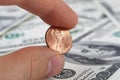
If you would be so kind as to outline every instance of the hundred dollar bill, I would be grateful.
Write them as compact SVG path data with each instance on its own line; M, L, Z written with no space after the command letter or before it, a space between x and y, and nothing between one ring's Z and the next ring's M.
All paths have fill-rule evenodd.
M120 55L119 51L120 49L120 45L111 43L98 42L92 41L83 41L80 43L74 43L72 49L66 54L65 55L65 64L64 68L61 73L55 76L48 79L46 80L116 80L120 78L119 76L120 70ZM113 60L110 60L111 59ZM118 60L115 60L116 59Z
M118 75L120 72L118 72L120 69L120 63L116 63L109 65L92 65L84 64L78 63L80 64L66 62L65 66L63 70L60 74L53 77L54 78L50 78L47 80L117 80L117 79L119 80L119 76ZM78 60L84 59L76 55L76 59L80 59ZM114 75L117 74L117 76ZM72 54L71 56L73 56Z
M120 51L119 36L119 31L118 33L119 28L114 25L110 20L109 20L104 23L100 25L99 29L97 29L93 31L87 35L86 36L82 36L82 38L79 38L80 40L73 43L72 49L65 55L65 62L66 60L65 66L62 72L59 74L55 76L48 79L49 80L115 80L120 79L119 75L120 71L120 56L119 49ZM110 37L109 38L109 39L106 38ZM97 37L97 41L96 39Z
M65 55L65 65L63 71L59 74L55 76L48 79L49 80L119 80L120 78L119 76L120 72L120 52L119 54L120 46L120 32L119 27L117 27L115 23L110 19L107 18L106 20L101 20L103 21L98 24L93 26L98 26L80 36L76 39L73 42L73 46L69 52ZM106 15L108 14L101 14L105 17L110 17ZM119 15L118 13L117 18Z
M96 49L98 52L96 52L97 55L95 56L95 53L94 56L92 56L93 54L91 54L91 56L92 58L98 58L98 57L103 60L108 60L108 61L112 61L113 62L119 61L120 58L120 56L119 56L119 49L118 48L119 47L120 43L119 41L120 41L120 31L118 27L116 27L116 25L115 25L110 20L105 22L105 23L103 23L103 24L99 25L99 28L97 28L94 30L84 35L84 36L79 37L78 39L75 40L75 43L82 43L82 41L85 41L87 43L88 42L90 44L90 43L94 43L95 46L94 47L98 47L98 44L99 44L99 49L101 49L101 50L98 50L98 48ZM112 47L108 51L105 52L106 54L104 54L104 50L106 50L106 48L104 48L106 45L107 47ZM98 44L95 44L96 41ZM112 52L108 52L112 50ZM100 46L100 43L102 46ZM90 54L89 54L89 57L90 57ZM116 52L118 53L116 54ZM114 48L114 49L111 49ZM111 58L110 55L111 55ZM102 48L102 47L104 47ZM77 51L75 50L75 51ZM100 55L102 55L100 56ZM112 56L112 55L114 55ZM115 56L115 55L117 55ZM117 50L118 49L118 50ZM80 51L80 50L79 50ZM117 52L118 51L118 52ZM84 53L83 53L84 54ZM85 56L85 55L84 56ZM98 55L99 55L99 56ZM104 58L105 57L105 58ZM103 58L104 58L104 59Z
M115 42L113 41L118 39L114 37L118 37L118 33L117 36L113 36L116 35L116 31L118 32L119 28L114 25L111 21L107 21L97 30L93 31L86 36L81 37L83 38L78 38L81 39L73 43L73 45L70 51L66 54L65 55L65 64L64 68L61 73L55 76L48 79L49 80L119 80L120 78L119 76L120 72L120 43L115 41ZM108 39L104 37L112 37ZM97 40L93 38L98 38L98 40ZM99 40L102 39L104 40Z
M120 52L119 54L120 46L119 38L120 36L120 32L119 28L114 25L109 19L108 21L104 22L106 23L100 25L99 29L97 29L84 36L80 37L78 43L77 41L74 43L72 48L69 53L65 55L66 64L63 70L59 75L53 77L48 80L118 80L120 79L119 75L120 71Z
M24 10L16 6L0 6L0 12L1 10L0 15L0 36L1 36L12 28L13 28L20 24L24 21L34 16L32 15L34 14L31 14Z
M59 74L55 76L48 79L49 80L115 80L120 79L119 75L120 71L120 52L119 54L120 46L119 39L120 35L119 28L114 25L109 19L108 21L106 21L100 25L99 24L99 28L90 32L84 36L83 36L73 43L73 47L72 48L65 56L65 62L66 60L65 66L62 72Z

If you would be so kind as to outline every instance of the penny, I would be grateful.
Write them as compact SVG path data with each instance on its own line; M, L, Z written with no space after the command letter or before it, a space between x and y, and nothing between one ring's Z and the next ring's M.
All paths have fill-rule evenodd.
M48 47L59 52L61 54L67 53L70 49L72 45L72 38L68 30L64 29L59 29L57 28L51 27L47 30L46 34L45 39L46 37L46 43Z

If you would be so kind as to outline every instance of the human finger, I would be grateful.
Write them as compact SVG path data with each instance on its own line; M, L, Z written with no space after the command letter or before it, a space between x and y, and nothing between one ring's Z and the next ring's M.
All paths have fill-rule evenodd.
M0 67L0 79L2 76L2 79L7 80L20 80L18 79L25 80L27 79L32 80L42 80L46 77L51 76L53 76L59 73L62 69L64 65L64 61L63 56L59 55L59 53L50 49L46 47L27 47L29 48L25 48L12 53L13 54L9 54L5 56L1 56L0 59L0 65L3 65L1 66ZM9 74L8 72L9 70ZM3 74L5 75L2 75Z

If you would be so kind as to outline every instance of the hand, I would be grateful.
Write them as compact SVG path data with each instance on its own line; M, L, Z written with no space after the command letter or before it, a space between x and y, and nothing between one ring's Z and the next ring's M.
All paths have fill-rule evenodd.
M46 47L39 47L35 46L37 47L29 47L25 48L4 56L0 56L0 79L3 80L43 80L47 77L53 76L59 73L62 69L64 65L64 59L62 55L59 55L59 53L53 50ZM61 0L0 0L0 5L17 5L37 15L47 23L51 25L57 26L60 27L68 28L68 29L72 28L76 25L77 21L77 17L75 13Z

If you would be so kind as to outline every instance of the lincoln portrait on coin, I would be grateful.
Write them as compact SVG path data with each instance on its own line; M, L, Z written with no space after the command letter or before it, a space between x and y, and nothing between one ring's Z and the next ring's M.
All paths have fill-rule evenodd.
M56 30L52 31L52 35L55 36L53 38L55 39L55 43L57 44L54 45L58 51L64 50L65 47L64 46L63 41L64 37L64 33L62 31L55 29Z

